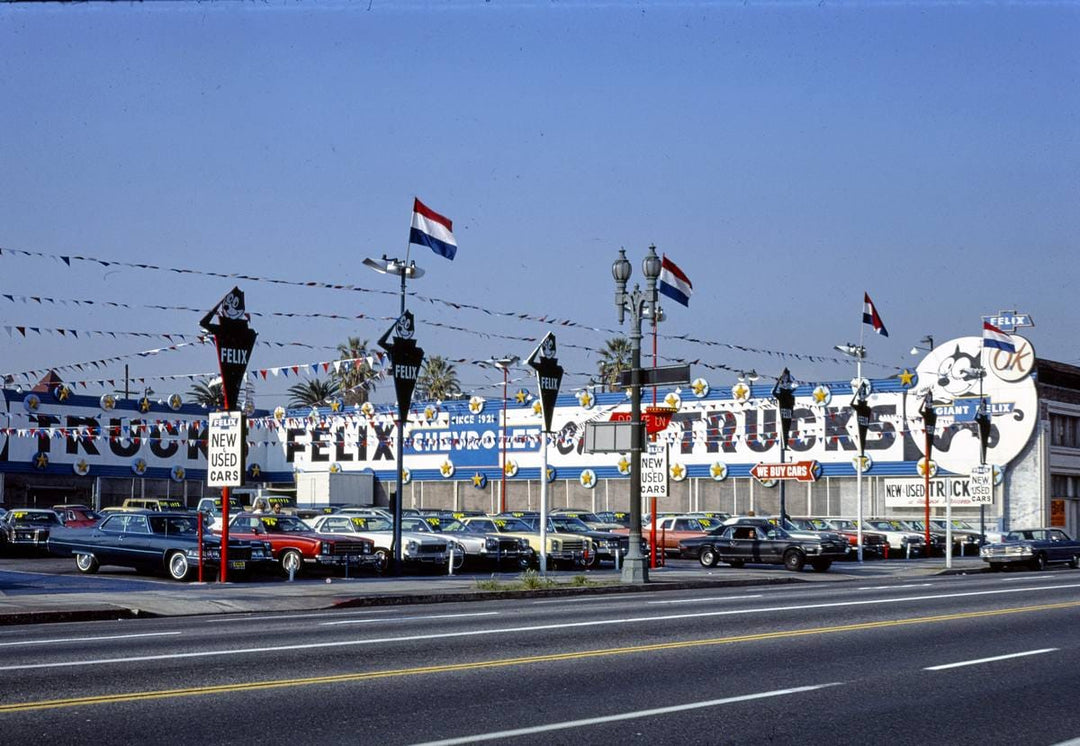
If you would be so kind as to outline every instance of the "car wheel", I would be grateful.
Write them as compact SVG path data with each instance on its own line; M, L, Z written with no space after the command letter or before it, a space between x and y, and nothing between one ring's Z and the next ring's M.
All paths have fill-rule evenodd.
M1041 553L1037 553L1031 561L1031 566L1033 570L1040 571L1045 570L1047 564L1045 555Z
M833 561L826 559L820 559L812 561L812 569L816 572L821 573L826 572L830 567Z
M376 550L374 554L375 558L375 570L380 574L386 573L389 569L392 562L392 558L389 551L386 549L381 548Z
M280 557L280 562L283 573L287 576L291 575L295 578L302 574L304 565L302 556L300 552L294 549L288 549L283 552Z
M785 568L790 571L797 572L801 571L805 564L805 557L802 552L796 549L789 549L784 555L783 559Z
M1069 568L1076 569L1080 568L1080 555L1074 555L1069 562Z
M452 555L452 565L455 572L459 570L464 566L466 559L466 555L464 552L454 551Z
M166 562L167 570L170 577L175 580L182 581L186 579L190 573L191 567L190 563L186 555L182 552L178 551L174 551L168 555Z
M716 566L718 559L717 553L715 551L713 547L704 547L699 554L699 562L704 567L712 567Z
M731 560L727 563L733 568L740 568L744 567L745 563L743 560Z
M79 572L86 574L93 574L97 572L99 568L99 561L91 554L76 554L76 566Z

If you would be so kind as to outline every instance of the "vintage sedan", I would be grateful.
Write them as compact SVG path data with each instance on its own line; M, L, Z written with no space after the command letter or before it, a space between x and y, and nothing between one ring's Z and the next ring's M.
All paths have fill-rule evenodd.
M520 518L501 517L473 516L462 519L462 523L472 530L509 536L527 541L532 549L535 561L539 562L541 551L541 537L539 530ZM584 536L551 532L547 534L546 553L548 563L552 566L565 565L563 566L583 565L592 547L592 541Z
M374 543L369 539L357 536L326 535L317 532L298 517L285 514L262 514L242 512L229 519L230 537L268 542L283 574L294 577L302 574L307 567L326 568L375 567Z
M526 540L497 534L486 533L478 529L471 529L456 518L443 518L429 514L419 518L403 518L403 530L419 533L429 533L446 539L458 547L454 552L463 551L465 561L475 565L486 566L496 570L512 568L523 569L533 561L533 551ZM455 553L455 570L459 567Z
M84 574L96 573L101 565L118 565L150 572L165 572L176 581L189 579L196 571L200 557L198 516L190 512L142 512L114 512L92 528L59 528L54 530L49 538L48 549L54 554L65 556L74 555L77 569ZM227 559L230 569L245 574L268 567L272 559L269 546L261 541L231 539L227 549ZM202 558L204 569L220 568L220 540L207 533L203 535Z
M626 556L629 546L629 534L592 529L585 521L571 517L564 513L552 513L548 519L548 533L578 534L587 537L592 541L593 549L586 559L586 565L591 568L597 567L600 562L620 562ZM538 531L539 517L526 521ZM648 543L643 541L641 545L642 555L648 555Z
M88 506L81 504L58 504L51 507L57 514L64 525L70 528L89 527L97 524L104 517Z
M0 521L0 551L7 553L23 551L44 551L51 531L63 525L57 513L53 510L24 508L10 510Z
M1066 563L1074 569L1080 568L1080 542L1073 539L1061 529L1055 528L1033 528L1007 532L1002 542L987 544L980 551L981 558L988 563L990 571L999 571L1008 566L1027 566L1035 570L1044 570L1047 565L1055 563Z
M394 521L378 515L368 516L332 514L309 519L307 523L314 530L322 534L352 537L371 541L374 547L375 569L379 572L386 572L392 565L394 554L393 546L394 530ZM401 537L402 545L401 558L404 565L408 566L433 568L437 571L446 571L450 558L450 541L430 533L417 533L407 529L403 518ZM423 523L422 518L407 519ZM464 553L460 552L460 562L464 562Z
M808 563L817 572L823 572L829 569L833 561L844 557L848 549L846 542L822 538L795 537L779 527L760 525L730 525L699 548L699 562L706 567L713 567L721 561L738 568L748 563L783 564L789 571L800 571Z

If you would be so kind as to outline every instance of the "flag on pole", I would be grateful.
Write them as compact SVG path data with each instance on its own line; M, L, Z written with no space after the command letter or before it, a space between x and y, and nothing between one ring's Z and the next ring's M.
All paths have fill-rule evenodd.
M888 333L875 307L868 294L864 292L863 323L872 326L875 333L887 337Z
M426 206L418 199L414 199L414 207L411 224L409 243L428 246L437 254L441 255L450 260L454 259L457 249L456 241L452 233L452 224L451 220L435 212Z
M692 283L676 264L663 255L658 287L659 292L688 307L689 299L692 293Z
M1011 353L1015 353L1016 349L1014 344L1010 335L988 322L984 321L983 326L983 348L993 348Z

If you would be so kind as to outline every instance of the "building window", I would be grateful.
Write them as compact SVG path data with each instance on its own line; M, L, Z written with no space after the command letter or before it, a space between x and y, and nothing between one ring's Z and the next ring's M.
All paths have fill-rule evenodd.
M1078 448L1078 432L1080 432L1080 418L1063 414L1054 413L1050 414L1051 433L1051 445L1069 448Z
M1051 475L1051 489L1053 498L1075 498L1080 497L1080 477L1076 476L1062 475Z

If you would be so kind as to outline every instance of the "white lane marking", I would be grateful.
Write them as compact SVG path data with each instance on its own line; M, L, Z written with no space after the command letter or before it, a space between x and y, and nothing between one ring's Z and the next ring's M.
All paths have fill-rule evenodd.
M858 587L854 589L859 591L870 590L882 590L905 589L920 587L927 587L934 584L928 583L923 583L921 584L889 585L866 587Z
M513 627L485 629L366 639L296 644L210 651L205 651L103 659L0 666L0 672L22 670L89 666L93 665L212 657L372 645L494 635L588 627L637 624L644 622L670 621L714 617L857 606L862 606L967 597L1021 593L1072 588L1080 588L1080 584L1073 584L918 596L825 603L808 604L661 615Z
M1041 654L1058 651L1057 647L1035 650L971 660L926 667L922 670L931 671L937 671L998 661Z
M329 626L349 624L363 624L404 621L442 619L496 616L501 614L501 612L491 611L493 612L485 612L450 614L424 615L393 617L386 617L367 619L338 620L327 622L322 622L319 626Z
M533 601L533 605L552 604L561 604L580 603L600 601L629 601L630 599L624 597L608 595L603 595L592 597L553 599Z
M742 600L746 599L761 598L764 594L753 594L751 595L729 596L717 596L670 600L652 601L647 602L648 605L663 605L704 602Z
M687 711L814 691L840 685L840 682L829 683L784 689L665 707L621 713L613 715L552 723L536 726L467 736L423 743L415 746L448 746L508 738L629 720L670 714Z
M383 609L344 612L343 610L335 610L298 614L264 615L260 616L241 614L231 614L225 617L212 619L202 619L199 623L216 625L227 622L269 621L308 618L323 618L344 613L363 614L386 614L399 612L398 607L397 608Z
M169 636L175 636L183 633L180 631L171 631L167 632L143 633L104 636L86 637L57 638L41 640L31 640L7 642L0 642L0 647L52 644L74 642L92 642L150 637Z

